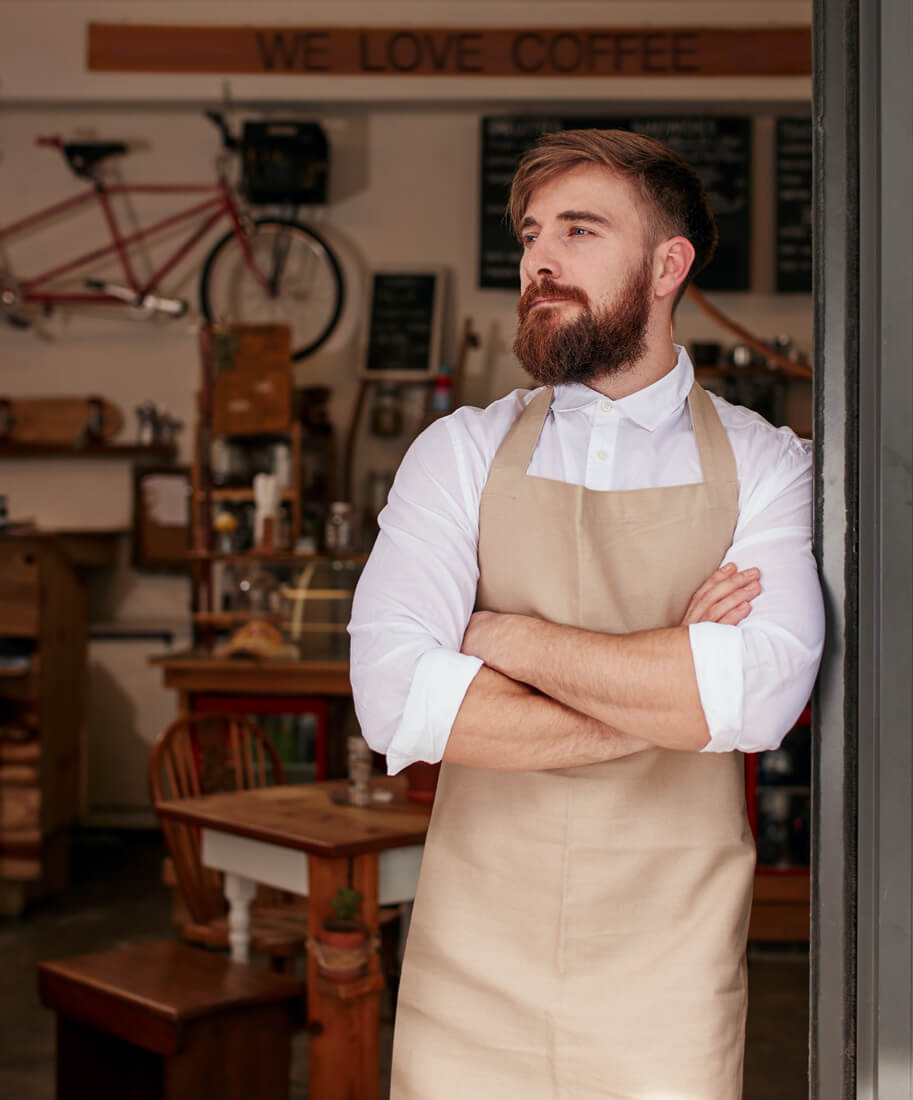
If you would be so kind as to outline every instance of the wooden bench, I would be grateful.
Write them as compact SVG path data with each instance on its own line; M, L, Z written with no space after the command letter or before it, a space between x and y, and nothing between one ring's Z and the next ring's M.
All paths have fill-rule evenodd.
M169 941L142 943L99 953L38 964L39 991L43 1005L57 1013L57 1100L200 1100L205 1097L233 1100L289 1098L291 1032L304 1024L303 982L233 962L204 950Z

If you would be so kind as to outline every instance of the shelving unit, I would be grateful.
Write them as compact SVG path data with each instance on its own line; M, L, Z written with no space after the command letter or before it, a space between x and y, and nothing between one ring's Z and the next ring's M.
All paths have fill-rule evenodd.
M207 426L201 425L198 430L198 441L192 469L193 514L195 518L193 544L195 553L212 549L211 506L217 503L235 504L254 503L254 488L243 486L219 486L213 484L208 455L208 445L204 453L202 439L206 435L210 445L215 434ZM272 432L263 436L239 435L220 433L221 437L241 445L243 440L250 445L267 440L274 442L288 441L291 452L291 485L282 490L279 500L289 506L289 538L292 546L301 534L302 483L301 479L302 433L300 424L294 423L284 432Z
M749 820L758 845L758 863L755 876L754 899L749 936L753 941L802 942L809 938L810 873L809 862L810 750L811 708L806 707L778 750L746 756L746 792Z
M71 564L53 535L0 539L0 637L6 644L8 664L0 670L0 914L17 915L29 900L63 888L67 879L68 828L76 819L85 795L85 736L86 618L85 595Z
M278 615L265 609L222 609L215 587L219 567L304 567L309 561L319 563L321 555L296 553L294 549L302 534L305 507L322 516L334 491L335 442L331 432L310 435L294 411L290 352L272 326L264 326L263 341L257 341L256 325L244 327L255 356L259 345L265 356L270 389L263 419L268 430L253 432L250 428L257 423L258 363L247 359L235 377L229 377L223 388L228 399L214 416L214 387L211 334L205 331L201 343L201 385L193 461L191 469L192 513L192 548L190 555L193 583L192 610L195 643L211 645L217 633L253 620L278 622ZM219 437L242 449L286 440L290 447L290 484L281 491L280 500L288 515L286 547L254 547L226 552L217 547L212 518L220 503L229 506L255 504L253 486L214 484L211 466L212 441ZM305 483L304 461L310 453L327 474L316 486ZM231 409L239 399L244 407L239 431L224 430L233 427ZM216 422L223 430L215 431Z

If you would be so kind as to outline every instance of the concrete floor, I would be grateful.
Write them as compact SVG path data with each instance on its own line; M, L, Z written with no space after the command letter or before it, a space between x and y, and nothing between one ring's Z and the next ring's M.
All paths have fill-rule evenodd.
M118 944L171 936L168 893L159 881L162 846L156 833L77 833L71 852L72 884L64 894L36 906L22 918L0 920L0 1096L7 1100L54 1100L54 1021L38 1001L34 969L38 961L109 948ZM808 958L803 951L772 951L755 949L750 953L750 1005L744 1100L806 1100ZM294 1040L291 1100L307 1098L307 1039L303 1033ZM381 1048L384 1097L387 1090L392 1027L388 1005L382 1019Z

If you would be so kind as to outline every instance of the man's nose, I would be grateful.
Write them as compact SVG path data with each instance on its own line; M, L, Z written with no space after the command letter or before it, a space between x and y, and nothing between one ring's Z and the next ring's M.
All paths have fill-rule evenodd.
M526 279L534 281L546 276L556 281L560 279L560 263L555 251L554 247L550 247L547 241L540 238L528 245L523 255L521 270Z

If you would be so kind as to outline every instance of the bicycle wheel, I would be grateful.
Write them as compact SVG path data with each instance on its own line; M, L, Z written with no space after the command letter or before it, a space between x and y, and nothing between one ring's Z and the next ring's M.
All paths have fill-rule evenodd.
M293 360L299 360L313 353L328 339L338 323L344 300L344 282L340 265L330 247L315 231L289 219L262 218L255 221L249 245L258 269L275 288L271 294L250 269L235 232L231 231L219 240L206 258L200 277L200 305L203 316L211 323L282 323L290 325Z

